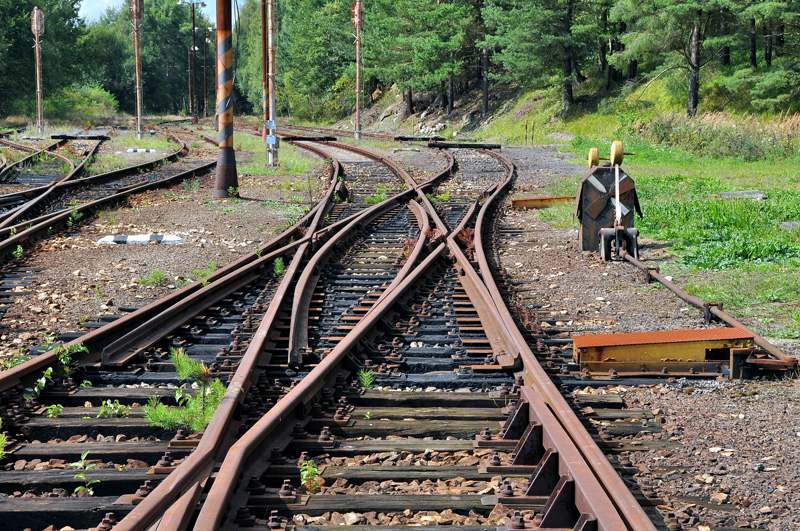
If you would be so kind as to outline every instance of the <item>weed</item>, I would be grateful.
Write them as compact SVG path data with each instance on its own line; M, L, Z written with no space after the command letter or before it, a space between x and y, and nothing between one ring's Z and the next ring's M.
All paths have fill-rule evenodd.
M87 457L89 453L88 449L81 454L81 458L79 461L69 464L69 468L73 468L84 471L77 473L73 478L82 480L84 484L79 486L74 489L74 493L78 494L84 491L88 497L94 495L94 490L92 486L100 482L100 480L95 479L89 480L86 476L84 472L98 467L96 463L87 463Z
M10 369L28 361L34 358L23 351L25 350L21 348L16 352L9 357L3 358L0 362L0 371L4 371Z
M12 253L15 259L21 259L24 255L24 250L22 246L18 244L16 248Z
M87 380L83 380L79 387L82 388L91 388L93 384L92 383L91 381Z
M273 263L273 272L275 276L280 277L285 273L285 266L283 257L276 257Z
M59 404L54 404L46 407L45 413L47 418L57 418L61 414L63 410L63 406Z
M357 380L363 389L367 391L372 390L375 379L373 371L369 369L361 368L357 374Z
M367 411L364 415L364 419L366 420L370 420L371 419L373 415L371 411Z
M5 433L0 433L0 460L4 459L5 455L6 455L5 448L7 446L8 442L7 435L6 437ZM0 429L2 429L2 422L0 419Z
M229 186L227 190L229 196L232 197L238 197L240 192L240 187Z
M101 288L99 284L94 285L96 297L99 299L102 299L103 297L101 290Z
M365 198L365 204L377 204L382 202L387 199L387 188L383 185L378 185L375 196L374 194Z
M320 476L320 471L314 462L310 460L305 460L300 466L301 484L305 487L308 492L315 492L320 489L320 485L318 483L318 479Z
M263 248L259 247L257 247L255 253L257 257L258 258L260 259L262 255L263 251Z
M332 220L330 216L330 214L326 214L324 218L324 225L328 225L332 224Z
M201 186L201 181L196 177L190 181L186 179L182 181L182 186L186 192L192 192L199 191Z
M42 376L34 381L33 387L25 389L26 393L22 394L25 399L30 399L34 396L39 396L41 392L45 387L48 381L52 381L52 377L53 371L52 367L49 367L43 371Z
M115 399L112 403L112 399L108 399L102 402L97 418L124 418L129 416L130 407L119 403L119 399Z
M212 262L210 265L203 269L195 269L193 272L193 276L204 285L204 286L208 284L208 277L213 274L217 270L217 266L216 262Z
M167 198L171 198L175 196L176 195L172 192L167 192L163 194L162 193L162 197Z
M160 402L158 397L153 397L143 409L145 417L151 425L169 429L183 428L192 431L199 431L207 425L214 413L225 392L225 386L217 379L211 379L209 368L204 363L194 361L181 349L171 349L172 362L181 381L194 380L198 385L198 392L196 397L184 395L182 390L178 389L175 396L179 407L170 407Z
M164 274L162 270L158 269L151 273L149 277L141 279L138 284L145 285L155 284L163 281L167 278Z
M332 196L332 200L334 203L338 203L342 201L337 191L334 191Z

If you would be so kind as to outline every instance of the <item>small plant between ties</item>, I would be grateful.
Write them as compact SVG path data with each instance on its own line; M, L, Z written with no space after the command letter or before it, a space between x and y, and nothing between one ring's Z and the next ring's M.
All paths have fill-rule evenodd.
M81 480L85 483L79 486L74 489L74 493L79 495L83 492L87 496L94 496L94 490L92 486L100 482L100 480L87 478L85 472L97 467L97 463L87 463L87 457L89 453L88 449L81 454L81 458L79 461L69 464L69 468L73 468L84 471L77 473L73 478Z
M375 379L373 371L369 369L361 368L357 374L357 379L362 388L367 391L372 390Z

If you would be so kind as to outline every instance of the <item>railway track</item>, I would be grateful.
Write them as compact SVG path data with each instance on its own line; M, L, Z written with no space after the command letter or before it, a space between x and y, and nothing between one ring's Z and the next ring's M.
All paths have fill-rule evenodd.
M566 387L564 342L557 327L545 335L539 318L520 312L497 269L496 231L498 202L510 185L515 171L509 159L489 151L461 149L442 153L449 168L420 183L388 158L345 144L296 140L297 145L332 161L327 193L300 221L260 249L195 284L0 375L0 414L8 433L24 435L8 447L7 471L0 473L0 490L12 497L0 500L0 512L14 512L28 527L63 526L123 529L218 529L369 525L391 530L420 525L463 528L643 530L664 529L650 490L633 479L628 452L659 447L625 442L625 437L657 429L659 422L649 412L620 408L621 399L572 391L579 381ZM228 388L210 422L199 436L151 426L142 418L141 406L155 395L167 406L177 404L175 390L181 384L172 360L177 350L200 362ZM45 383L38 397L23 397L48 366L57 368L66 346L85 368ZM94 496L66 497L78 483L69 464L100 465L82 473L93 483ZM128 408L120 418L96 419L107 400ZM59 418L46 419L47 406L64 405Z

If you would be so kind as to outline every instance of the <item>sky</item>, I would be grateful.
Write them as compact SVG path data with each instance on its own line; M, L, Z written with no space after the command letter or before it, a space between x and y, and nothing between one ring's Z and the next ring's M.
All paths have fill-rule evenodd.
M88 21L92 21L98 19L105 11L109 7L122 5L127 3L127 0L83 0L79 12L80 15ZM206 7L200 8L203 13L212 21L216 20L216 0L205 0Z

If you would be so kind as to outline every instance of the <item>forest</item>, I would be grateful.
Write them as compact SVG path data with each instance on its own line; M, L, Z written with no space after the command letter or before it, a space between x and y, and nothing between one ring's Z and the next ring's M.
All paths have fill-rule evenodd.
M798 111L800 5L789 1L702 0L365 0L363 43L364 94L368 103L371 95L395 85L413 108L416 95L423 94L449 114L456 100L469 94L482 99L483 114L489 112L489 97L497 91L545 90L558 101L559 114L596 109L659 78L670 100L684 108L687 116L716 110L769 113ZM30 13L35 4L43 10L47 21L42 43L45 114L64 118L134 112L133 30L126 3L121 3L90 23L79 17L80 0L0 0L0 116L32 115L35 108L35 82ZM349 0L277 0L279 115L314 121L332 121L351 113L355 99L355 52ZM142 52L145 110L149 113L180 113L188 111L188 62L192 38L191 9L175 0L146 0L142 30ZM237 112L261 112L260 0L235 1L235 83ZM208 63L207 94L213 108L214 88L214 22L196 14L196 84L203 95L204 64Z

